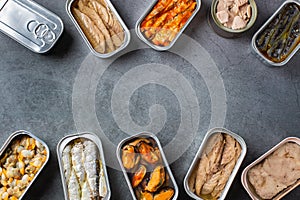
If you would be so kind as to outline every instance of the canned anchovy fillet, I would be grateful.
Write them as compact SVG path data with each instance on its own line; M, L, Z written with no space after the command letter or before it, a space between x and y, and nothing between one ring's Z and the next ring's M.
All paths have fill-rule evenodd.
M254 36L252 40L252 46L256 52L265 63L275 66L281 66L287 63L300 47L300 30L299 32L300 24L300 4L298 1L290 0L289 1L285 1L282 5L274 14L258 31Z
M127 46L129 42L130 38L130 34L126 26L112 5L108 0L68 0L67 3L67 12L71 18L87 44L91 50L96 56L104 58L110 57Z
M79 134L69 135L61 139L57 146L57 152L61 175L64 190L65 200L82 199L102 199L109 200L111 194L108 179L104 157L103 151L100 139L96 135L89 133L81 133Z
M139 38L151 47L156 50L161 50L159 51L167 50L171 48L182 33L199 10L201 5L201 0L181 0L177 1L167 0L156 0L138 21L136 25L136 32Z
M220 200L225 198L230 187L243 160L246 154L246 145L243 139L239 136L223 128L214 128L207 133L191 165L184 180L184 186L188 195L193 198L199 200L219 199Z
M278 200L284 197L288 193L292 191L295 188L300 185L300 139L295 137L288 137L282 141L245 168L242 174L242 183L251 198L255 200L266 199L273 199Z
M173 200L177 199L178 193L178 188L174 178L168 164L159 142L155 135L148 133L141 133L125 139L119 143L117 150L117 156L126 180L132 195L133 199L139 200L146 199L160 199Z
M44 53L50 50L59 38L63 31L63 24L61 19L56 15L43 7L32 1L28 0L0 0L0 31L4 33L26 47L33 51L37 53Z
M0 184L0 195L1 199L11 199L18 200L22 199L26 192L37 177L48 161L50 154L48 146L42 141L38 138L32 134L26 131L17 131L10 136L3 146L0 151L0 173L1 177Z

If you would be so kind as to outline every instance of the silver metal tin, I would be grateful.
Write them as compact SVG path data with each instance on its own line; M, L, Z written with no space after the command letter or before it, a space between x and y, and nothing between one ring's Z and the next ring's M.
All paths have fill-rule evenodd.
M142 132L124 139L119 143L116 151L117 157L122 170L127 183L131 193L134 200L138 200L137 199L133 190L130 180L124 167L122 163L121 154L121 150L124 145L131 140L135 139L144 138L150 138L154 139L157 144L158 147L163 161L164 167L166 168L172 182L172 186L174 187L174 195L172 199L172 200L176 200L178 196L178 187L174 177L171 170L169 166L161 145L158 139L154 134L146 132Z
M59 38L63 31L63 23L61 19L56 15L45 8L34 2L30 0L0 0L0 31L15 40L29 49L37 53L44 53L49 51Z
M252 39L251 45L253 49L253 50L259 59L265 64L269 66L282 66L288 63L288 62L293 56L300 48L300 42L297 46L290 54L285 60L279 63L276 63L270 60L263 55L258 49L255 42L257 37L268 25L275 17L281 10L286 4L288 4L292 3L297 4L300 6L300 1L294 0L286 0L277 10L265 23L255 34Z
M62 157L62 153L65 147L71 142L77 139L87 139L95 143L99 151L100 160L101 160L105 178L107 190L107 194L103 200L109 200L111 196L111 192L110 187L105 161L104 154L101 141L98 136L92 133L84 132L85 133L81 133L71 134L66 136L61 139L57 145L57 152L58 160L60 171L62 183L64 191L65 200L69 200L67 186L65 179L63 164Z
M50 152L48 147L47 144L37 137L31 133L27 131L23 130L19 130L11 134L2 147L1 146L0 152L1 158L5 151L10 145L12 141L18 137L25 136L31 137L32 138L39 142L45 147L47 154L47 155L46 159L44 163L35 175L33 179L25 189L25 190L21 196L20 195L19 200L21 200L24 196L30 187L34 182L38 176L41 172L43 168L44 168L48 161L50 156Z
M256 193L253 187L248 179L248 173L251 168L258 164L273 153L275 151L283 145L289 142L293 142L298 144L299 146L300 144L300 138L294 137L289 137L283 140L264 154L254 161L243 170L241 177L241 181L245 189L249 195L253 200L262 200ZM282 198L291 191L295 188L300 185L300 180L298 180L295 184L287 188L281 192L276 196L273 198L271 199L278 200Z
M107 58L111 57L122 50L127 47L131 39L130 32L122 19L112 4L109 0L104 0L107 4L110 9L117 18L123 28L124 32L125 35L123 44L117 49L116 50L109 53L102 54L98 52L94 49L89 41L83 31L74 17L71 11L71 8L72 4L77 0L67 0L66 3L66 10L70 18L74 24L81 36L92 53L96 56L102 58Z
M169 45L164 47L156 45L152 43L146 38L145 38L140 29L140 25L143 21L145 17L149 14L158 1L159 0L154 0L152 4L147 8L145 13L140 17L136 24L135 29L137 36L144 42L149 46L154 49L158 51L165 51L171 48L175 43L180 36L184 31L189 24L198 12L200 10L201 4L201 0L196 0L197 5L192 15L191 16L182 28L177 34L175 38L173 40Z
M240 157L239 157L233 170L219 199L217 200L224 200L236 175L241 165L246 154L247 150L246 144L242 137L226 129L222 128L214 128L210 130L209 130L205 136L199 149L185 177L184 182L184 188L188 195L194 199L199 200L203 200L191 191L188 184L190 176L191 176L197 166L202 154L205 149L208 142L212 135L219 133L224 133L229 135L233 137L240 145L242 149Z

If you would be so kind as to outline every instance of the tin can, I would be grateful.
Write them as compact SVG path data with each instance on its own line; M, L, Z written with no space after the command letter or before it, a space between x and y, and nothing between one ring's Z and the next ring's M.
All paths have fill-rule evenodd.
M145 12L139 19L136 24L135 29L137 36L144 42L152 48L158 51L165 51L169 49L174 45L176 41L184 31L200 9L201 5L201 0L195 0L197 4L195 9L193 12L193 13L185 23L185 24L178 33L177 33L175 38L171 41L169 45L165 46L159 46L154 44L145 37L141 31L141 24L146 17L152 10L154 7L154 6L160 1L156 0L148 7Z
M132 185L131 186L131 181L129 177L128 173L132 173L125 169L125 168L122 161L122 149L124 146L129 144L130 142L138 140L151 139L154 141L157 146L161 156L163 166L166 170L166 177L170 177L168 178L171 184L172 185L169 186L174 188L174 193L172 199L172 200L176 200L178 196L178 187L171 171L161 145L158 139L154 134L145 132L144 132L137 134L124 139L118 145L116 152L118 160L122 170L127 183L131 193L134 200L138 199L136 195Z
M63 31L63 23L61 19L56 15L50 11L36 3L30 0L2 0L0 3L0 31L34 52L39 53L44 53L50 50L59 38Z
M44 153L46 154L44 158L44 162L42 162L40 167L36 173L35 172L34 176L31 181L26 184L28 184L25 188L21 195L17 199L21 200L30 187L34 182L48 161L50 156L50 152L48 147L47 144L31 133L22 129L11 134L4 144L1 148L0 150L1 160L6 158L4 157L9 155L3 155L5 154L7 149L10 148L14 148L12 147L13 143L15 146L14 142L20 141L22 138L26 137L26 143L27 141L28 143L27 138L34 139L35 143L35 144L31 146L35 148L30 150L31 151L32 150L37 151L36 148L43 148ZM22 181L26 174L28 177L28 173L26 173L25 167L24 171L25 171L23 176L22 174ZM1 163L1 174L4 170L4 165L3 167ZM23 150L27 150L26 148L20 151L21 155ZM17 148L22 146L16 145ZM22 156L18 156L19 159L23 156L23 154ZM40 142L38 146L36 142ZM18 194L13 194L13 196L17 195ZM29 147L32 144L28 144ZM8 172L8 169L6 169L6 172ZM9 185L5 187L9 188ZM2 186L2 181L1 183L1 188ZM41 150L43 149L38 149ZM19 160L17 161L20 162ZM16 187L18 186L13 186Z
M240 155L230 176L227 182L225 187L222 192L220 198L219 196L218 200L224 200L236 175L242 163L247 151L246 143L244 142L243 138L236 134L226 129L222 128L214 128L210 130L209 130L205 136L199 149L194 159L193 160L191 165L185 177L184 182L184 187L187 194L192 198L198 200L202 200L202 198L196 195L191 189L189 185L189 180L191 177L193 173L195 173L197 167L201 157L207 146L212 136L218 133L222 133L227 134L233 137L240 145L242 150Z
M254 52L261 61L268 66L282 66L287 64L288 62L293 56L300 48L300 34L295 38L294 39L299 42L298 43L296 47L281 61L279 62L275 62L270 59L267 57L261 52L260 51L256 43L257 40L260 34L268 28L268 26L272 24L272 23L278 15L284 11L285 7L288 6L293 5L297 5L298 7L298 9L300 9L300 2L296 0L286 0L277 10L254 35L251 42L252 48ZM298 25L300 20L298 17ZM285 8L287 9L289 9L289 8ZM299 14L299 10L298 11Z
M245 28L235 30L224 26L218 19L216 15L217 7L219 0L213 0L210 7L207 18L208 18L208 22L211 28L219 35L225 38L235 38L240 37L253 26L256 20L258 11L257 8L256 4L254 0L249 0L249 3L251 7L251 17Z
M131 36L130 37L130 32L120 16L112 4L109 0L103 0L107 5L107 7L106 8L110 10L117 19L119 23L120 23L123 29L124 35L124 39L122 45L117 48L113 51L108 53L100 53L94 48L89 40L88 41L87 35L86 35L76 19L71 10L73 5L77 0L67 0L66 3L66 10L70 18L83 39L90 50L95 56L102 58L108 58L114 55L125 48L129 44Z
M111 189L110 191L109 181L107 173L105 161L104 154L101 141L98 136L92 133L88 133L84 132L86 133L80 133L68 135L62 138L57 145L57 152L58 160L60 171L62 183L64 191L64 196L66 200L71 200L68 193L68 188L66 180L64 165L63 158L64 149L69 145L74 145L72 144L76 141L83 141L81 142L87 141L91 142L96 145L96 151L98 152L94 152L97 156L96 160L92 161L95 163L99 163L97 170L99 173L99 184L101 184L101 177L104 178L102 183L105 185L103 185L106 195L102 198L105 200L109 200L111 195Z
M289 137L283 140L264 154L254 161L243 170L241 177L241 181L245 189L249 195L253 200L260 200L262 199L256 192L254 188L251 183L250 183L248 174L249 170L260 163L278 149L284 145L291 142L300 145L300 139L296 137ZM300 185L300 181L298 180L295 184L285 189L273 198L271 199L278 200L282 198L287 194L293 190L295 188Z

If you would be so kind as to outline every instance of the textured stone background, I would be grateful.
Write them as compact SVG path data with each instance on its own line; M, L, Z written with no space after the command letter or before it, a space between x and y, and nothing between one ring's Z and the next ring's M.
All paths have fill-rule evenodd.
M37 0L36 2L46 7L61 17L65 26L65 30L59 41L50 52L44 55L35 54L4 35L0 34L1 43L0 52L1 57L0 64L0 126L1 134L0 143L3 144L7 137L16 130L23 129L27 130L38 136L48 144L51 151L51 158L45 169L24 199L36 200L64 199L56 153L56 146L59 140L64 136L78 131L73 118L72 101L73 86L78 70L89 52L87 47L66 13L64 1L45 1ZM300 136L299 130L300 126L300 57L298 52L287 66L278 68L265 67L251 52L250 41L254 33L281 4L283 0L256 0L259 14L254 27L239 39L225 39L215 34L208 25L206 16L211 1L205 0L202 4L201 9L187 29L185 33L204 47L216 64L221 74L225 86L227 101L227 112L224 126L243 137L249 150L226 199L250 199L243 188L240 181L241 170L262 154L286 137L291 136ZM108 69L100 80L96 90L95 103L96 114L105 135L116 145L127 135L118 128L111 114L109 96L114 83L120 75L130 68L136 65L142 60L146 63L150 60L154 60L158 63L165 63L177 69L183 69L180 73L184 74L194 87L198 98L201 116L198 130L195 139L186 152L176 161L170 165L179 187L179 199L189 199L183 188L183 179L195 154L199 147L208 128L210 116L210 100L208 91L201 76L194 73L193 69L188 62L169 52L159 52L149 49L131 52L117 59ZM180 108L178 100L167 88L158 85L148 84L140 88L135 92L130 100L130 113L133 121L142 126L149 123L149 107L155 103L164 107L167 113L167 120L165 126L158 135L163 146L169 142L178 128L180 121ZM143 1L129 0L125 1L111 0L129 28L133 29L137 20L152 1ZM112 194L111 199L132 199L122 173L112 168L108 168ZM285 198L293 200L300 199L300 188L297 188ZM108 158L116 155L109 153Z

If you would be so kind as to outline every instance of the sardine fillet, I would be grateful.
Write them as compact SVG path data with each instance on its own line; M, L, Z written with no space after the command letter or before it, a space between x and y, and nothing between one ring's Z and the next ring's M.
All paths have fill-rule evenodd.
M81 28L85 34L87 38L95 50L100 53L105 53L105 40L104 36L100 31L95 25L90 18L79 10L75 8L72 8L73 13L76 20L79 24Z
M75 173L78 179L80 185L82 185L85 181L85 171L83 163L83 145L80 143L75 143L71 150L72 165Z
M91 194L94 197L99 196L98 187L99 181L98 183L97 166L97 148L95 144L93 142L89 141L84 141L83 146L84 144L84 166L86 173L87 181L90 188Z
M69 145L67 145L64 149L62 153L62 158L64 173L66 181L66 183L68 183L71 175L71 168L72 166L70 153L71 149L71 146Z
M71 173L70 180L68 185L68 189L69 199L76 200L80 200L80 187L75 174L74 170L72 170Z

